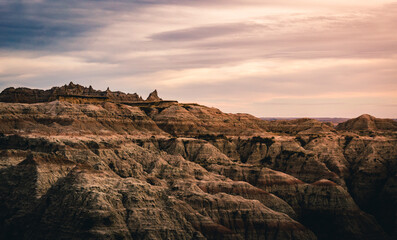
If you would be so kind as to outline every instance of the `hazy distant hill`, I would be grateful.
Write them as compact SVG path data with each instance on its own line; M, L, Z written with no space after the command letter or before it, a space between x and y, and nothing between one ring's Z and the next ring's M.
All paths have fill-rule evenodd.
M350 119L351 118L336 118L328 117L330 118L323 117L325 118L310 118L317 120L321 122L330 122L336 125L340 123L344 122ZM261 119L269 121L278 120L289 120L300 119L298 118L293 118L295 117L288 118L266 117L261 117Z
M312 119L317 120L321 122L331 122L332 124L336 126L337 125L340 123L346 122L347 121L351 119L352 118L335 118L331 117L315 118L316 117L310 119ZM293 117L287 118L269 117L261 117L260 119L268 121L281 120L291 120L300 119L298 118ZM397 119L393 119L391 120L397 121Z

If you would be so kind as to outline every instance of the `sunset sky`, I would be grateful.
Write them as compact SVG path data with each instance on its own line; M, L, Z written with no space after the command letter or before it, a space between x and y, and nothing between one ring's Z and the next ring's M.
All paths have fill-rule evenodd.
M245 112L260 117L354 117L366 113L379 117L397 118L397 2L384 0L280 0L276 1L260 0L202 0L198 1L178 0L107 1L103 0L0 0L0 91L9 86L20 87L48 88L72 82L104 90L109 86L111 90L135 93L145 96L156 88L163 99L175 99L181 102L194 102L218 108L225 112Z

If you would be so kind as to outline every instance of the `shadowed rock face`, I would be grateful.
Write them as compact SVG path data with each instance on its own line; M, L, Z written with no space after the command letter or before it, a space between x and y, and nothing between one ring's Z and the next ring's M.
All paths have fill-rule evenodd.
M331 125L308 119L285 121L264 121L246 114L226 114L216 109L194 104L174 104L164 107L136 107L108 102L93 104L73 104L66 102L53 101L48 103L25 104L17 103L0 103L0 239L301 239L394 239L396 235L396 199L397 141L395 132L389 129L378 133L379 127L368 134L358 131L336 130Z

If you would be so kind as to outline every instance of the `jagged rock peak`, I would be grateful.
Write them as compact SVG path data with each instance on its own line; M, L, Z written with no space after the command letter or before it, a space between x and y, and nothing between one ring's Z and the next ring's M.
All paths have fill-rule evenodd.
M29 103L50 102L56 100L61 96L86 97L98 97L103 99L107 98L111 101L122 102L139 102L144 101L141 96L136 93L131 94L117 91L115 92L111 91L109 87L104 91L96 90L92 88L92 86L87 87L77 84L76 84L71 81L68 85L66 84L60 87L53 87L47 90L24 88L16 88L10 87L3 90L0 94L0 102L25 103ZM162 99L158 97L156 90L149 95L148 101L161 101Z
M155 91L151 92L146 100L147 101L159 101L163 100L158 96L158 94L157 90L153 90Z

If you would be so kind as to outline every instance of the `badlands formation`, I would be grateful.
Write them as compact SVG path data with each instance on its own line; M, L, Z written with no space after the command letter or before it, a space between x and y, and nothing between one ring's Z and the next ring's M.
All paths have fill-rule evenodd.
M200 105L162 101L154 91L146 101L136 94L106 91L102 92L71 83L45 91L41 90L7 88L0 95L0 185L0 239L296 239L397 239L397 123L393 120L379 119L366 114L335 126L310 119L265 121L247 114L226 114L217 109Z

